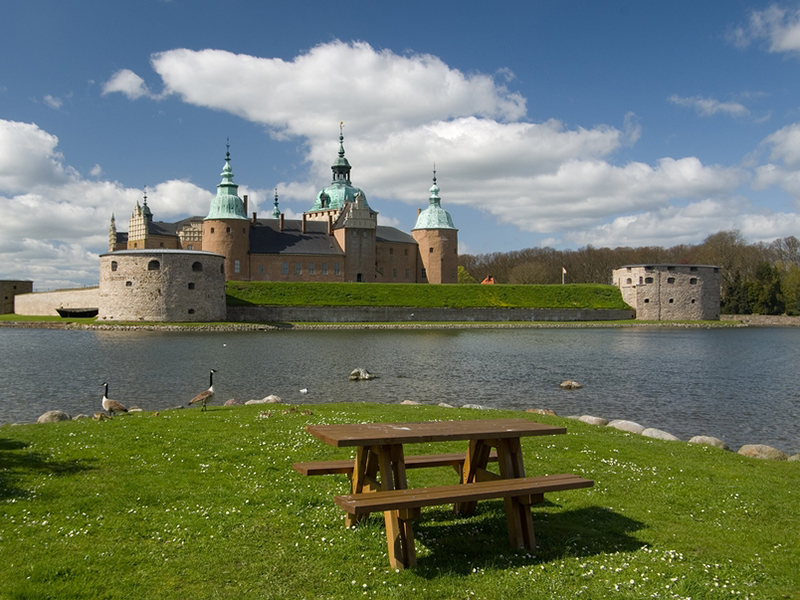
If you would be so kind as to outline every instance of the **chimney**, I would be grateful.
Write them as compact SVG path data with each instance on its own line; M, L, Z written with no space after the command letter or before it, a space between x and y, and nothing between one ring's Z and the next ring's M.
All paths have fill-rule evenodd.
M329 214L328 219L328 224L327 231L328 235L332 235L333 216Z
M280 213L279 220L279 231L283 231L284 227L284 214L282 213Z
M244 211L245 215L248 211L248 195L244 195L243 197Z
M417 214L418 218L420 214L421 214L422 210L421 208L418 208Z
M256 226L257 222L257 212L253 212L252 215L252 225L255 226Z
M303 213L302 222L302 227L301 231L304 235L306 232L306 215L307 214Z

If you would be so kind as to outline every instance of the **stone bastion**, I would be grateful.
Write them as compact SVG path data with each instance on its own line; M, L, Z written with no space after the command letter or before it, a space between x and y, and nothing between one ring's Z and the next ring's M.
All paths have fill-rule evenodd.
M222 321L226 319L226 306L224 256L207 252L197 251L147 249L118 251L100 256L99 308L97 321L151 321L155 322Z

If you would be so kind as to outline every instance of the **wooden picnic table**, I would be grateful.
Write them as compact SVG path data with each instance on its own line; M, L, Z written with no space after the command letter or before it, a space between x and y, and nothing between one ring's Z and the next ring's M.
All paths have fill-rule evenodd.
M436 421L413 423L380 423L307 425L306 429L310 434L335 447L356 447L355 464L352 473L352 495L347 498L359 498L359 494L379 491L383 492L408 489L403 444L438 442L468 441L468 448L461 472L461 482L465 484L526 477L520 442L521 437L566 434L566 428L518 418L455 421ZM390 565L401 568L415 564L412 522L414 515L405 519L402 510L385 510ZM529 504L517 497L504 497L510 540L514 547L535 548L533 526ZM455 509L458 514L466 515L474 511L477 502L465 494L471 488L458 488L464 490L464 497L456 502ZM486 470L492 448L496 449L500 475ZM345 525L351 526L366 513L348 512ZM424 505L424 498L416 504Z

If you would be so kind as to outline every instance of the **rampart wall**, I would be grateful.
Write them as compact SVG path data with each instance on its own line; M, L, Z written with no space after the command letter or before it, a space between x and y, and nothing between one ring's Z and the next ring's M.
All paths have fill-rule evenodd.
M460 322L549 321L557 322L577 321L626 320L634 318L634 310L551 309L479 308L464 309L436 308L360 307L296 307L230 306L228 310L228 320L236 322L328 322L333 323L356 322Z
M91 288L46 292L39 292L19 295L15 297L14 312L19 315L42 316L59 316L56 308L99 308L100 292L98 287Z

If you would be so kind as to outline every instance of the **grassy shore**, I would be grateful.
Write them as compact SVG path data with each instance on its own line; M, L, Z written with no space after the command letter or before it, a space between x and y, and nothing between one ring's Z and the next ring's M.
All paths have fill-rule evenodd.
M532 510L539 548L534 554L509 548L502 502L483 502L474 516L456 519L447 507L426 509L417 527L418 568L397 572L388 568L382 517L377 515L355 529L346 529L332 496L348 489L345 476L303 477L292 470L291 462L349 457L350 451L333 449L305 433L306 423L317 423L486 418L486 412L425 406L331 404L302 406L300 412L279 406L212 407L205 413L193 409L131 414L100 422L90 420L0 427L0 498L3 502L0 540L0 598L157 598L161 599L248 598L488 598L800 598L800 561L796 517L800 512L800 465L749 459L714 448L650 439L555 417L492 410L490 417L520 416L568 427L568 435L522 440L528 475L569 472L595 479L595 488L551 494ZM454 472L444 468L410 471L411 486L454 483ZM412 453L462 451L460 444L428 444L407 448Z

